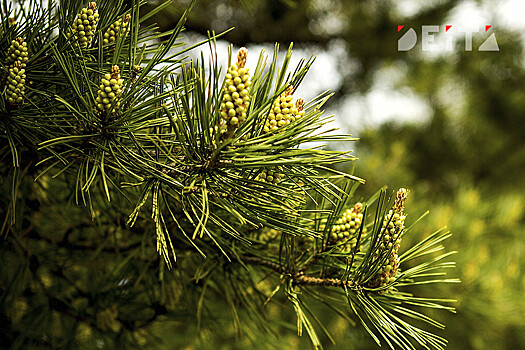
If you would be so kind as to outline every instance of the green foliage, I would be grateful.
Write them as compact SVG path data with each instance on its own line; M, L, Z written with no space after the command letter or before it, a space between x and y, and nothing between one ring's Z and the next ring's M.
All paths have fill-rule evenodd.
M424 232L431 232L432 228L447 224L454 233L454 241L448 246L461 252L456 259L462 283L458 285L437 287L443 295L455 295L458 299L456 315L447 321L448 326L445 332L451 348L465 348L480 349L503 348L511 349L523 343L523 330L525 326L519 310L523 310L524 274L521 268L524 248L523 233L524 200L520 193L493 192L490 188L473 184L472 179L463 178L460 187L456 188L451 196L443 192L435 194L436 188L423 181L417 182L412 189L413 196L408 202L409 208L424 210L431 200L433 206L428 217L417 226ZM398 145L391 148L384 159L371 162L365 157L366 171L377 174L381 170L390 169L376 177L376 181L382 181L389 177L393 183L402 178L414 178L413 168L389 166L407 160L407 153L402 151L406 146L402 140ZM471 324L478 324L478 327L470 328Z
M356 147L360 158L357 171L366 175L367 186L359 188L365 199L386 182L391 188L408 187L412 190L407 203L412 212L432 211L417 231L430 232L435 228L448 224L455 238L452 248L459 250L458 262L462 279L468 282L441 289L443 295L455 295L461 300L457 314L446 318L447 328L445 332L451 349L514 349L524 347L524 327L509 310L522 310L523 269L511 266L523 266L522 251L523 214L520 210L525 172L524 124L522 116L525 112L523 54L522 33L514 29L502 13L509 9L488 1L470 2L458 0L418 3L409 8L419 10L404 15L405 3L391 0L378 2L347 0L265 1L203 0L198 2L186 26L189 30L203 34L211 27L217 30L235 26L235 30L228 33L226 39L238 45L287 40L302 44L301 48L318 52L322 50L336 58L343 82L328 103L338 108L369 90L379 78L388 77L391 67L396 73L395 90L413 92L426 103L432 114L429 123L419 126L396 123L381 126L378 130L358 131L361 141ZM431 57L422 53L418 46L409 52L397 52L394 45L399 38L396 25L404 24L415 29L427 24L446 25L466 3L486 13L495 33L500 52L465 52L465 40L458 39L456 50ZM369 344L355 332L346 332L342 321L324 317L323 322L332 333L338 344L352 343L357 348L369 349ZM183 10L175 5L155 19L165 28ZM466 210L464 201L468 193L476 193L477 205ZM477 266L479 261L484 261L484 267L472 275L463 266ZM473 48L478 47L486 37L474 35ZM404 238L403 245L412 243L409 236ZM509 265L512 272L501 274ZM346 115L342 113L340 120L345 121ZM497 291L487 286L497 286Z
M359 151L363 156L360 164L364 173L371 174L367 179L369 184L387 183L395 187L411 182L414 195L410 206L424 210L432 203L432 208L424 230L429 231L436 225L448 224L456 237L450 248L460 250L457 261L462 282L461 286L442 289L445 294L452 293L458 297L457 314L450 322L451 327L446 332L452 348L493 349L512 349L522 347L525 326L517 310L523 310L524 277L523 264L523 217L523 199L524 149L522 116L525 110L522 85L525 72L519 58L523 53L523 45L517 33L501 30L497 33L500 50L497 55L472 54L459 49L449 57L421 62L409 71L408 84L434 104L434 114L429 124L421 127L385 125L378 130L370 130L362 135ZM452 92L457 98L445 101L442 88ZM426 82L439 80L442 84L431 86ZM472 323L480 326L471 329Z
M170 4L163 4L146 16L139 16L141 4L104 1L86 6L80 1L69 1L43 8L37 0L12 8L3 3L0 59L4 73L9 75L12 53L9 48L15 38L23 38L27 48L26 76L16 80L26 87L20 103L4 92L0 98L0 171L3 175L0 214L5 217L0 258L0 325L5 336L0 344L14 348L123 348L183 345L211 333L216 339L234 333L255 344L263 334L285 332L295 320L299 336L305 331L315 349L333 339L312 303L321 304L353 325L359 323L377 343L404 349L443 349L447 340L423 328L444 326L425 314L425 310L454 310L447 298L418 296L411 291L423 285L459 282L444 276L453 265L441 242L451 235L443 229L401 247L401 238L414 232L415 219L405 227L404 214L405 190L400 190L394 204L384 188L363 203L351 250L330 239L343 212L356 204L351 202L360 177L336 170L336 165L355 161L350 151L332 151L324 143L355 141L352 137L324 127L332 119L321 110L331 94L324 93L310 101L292 104L294 89L300 85L313 61L312 57L290 70L291 44L282 62L278 60L278 44L270 60L263 50L252 70L245 66L246 50L241 48L237 63L224 73L214 53L215 33L208 34L213 56L189 62L183 55L192 48L179 40L192 2L172 30L161 32L144 21ZM162 329L174 327L177 334L190 334L181 340L173 340ZM230 107L227 96L236 101L236 93L250 96ZM126 22L127 35L111 34ZM19 24L10 26L9 17L14 16ZM273 121L279 128L264 128Z

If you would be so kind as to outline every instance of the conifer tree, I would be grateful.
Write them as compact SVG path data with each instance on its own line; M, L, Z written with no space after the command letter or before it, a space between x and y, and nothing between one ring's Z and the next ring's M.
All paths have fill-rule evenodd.
M163 342L175 348L179 341L162 332L164 326L178 321L177 334L183 334L196 323L196 332L235 333L252 340L252 347L268 348L271 342L261 335L286 331L287 316L276 320L271 310L293 311L299 336L305 330L314 348L321 348L330 333L311 304L321 303L328 311L364 328L376 342L397 349L442 349L447 341L424 326L444 327L424 313L426 308L454 311L448 298L413 295L419 285L458 282L444 277L446 270L454 266L441 243L451 235L443 229L423 236L405 203L408 190L400 189L391 196L384 188L367 200L354 195L361 178L336 169L337 164L356 161L349 151L336 151L317 145L335 141L350 143L356 139L325 127L332 119L321 110L330 95L329 91L308 102L294 94L314 60L305 60L290 70L291 45L281 61L277 44L271 58L264 53L230 52L231 62L218 62L214 53L215 33L202 43L212 48L212 56L192 61L184 56L192 47L182 43L181 32L192 2L174 29L164 33L142 23L169 4L165 3L146 15L139 15L142 2L106 1L95 2L65 1L43 7L40 1L1 4L0 62L3 73L0 108L1 236L0 312L1 346L16 348L126 348L149 346ZM402 239L407 233L422 238L413 246L403 246Z

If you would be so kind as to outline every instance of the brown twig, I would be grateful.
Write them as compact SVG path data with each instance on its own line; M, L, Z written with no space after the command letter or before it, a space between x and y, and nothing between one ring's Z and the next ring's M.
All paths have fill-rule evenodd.
M242 258L242 262L252 265L256 265L268 268L273 270L279 273L284 276L287 276L292 279L293 284L300 286L326 286L346 288L356 285L353 280L344 280L333 278L321 278L309 276L303 272L291 273L287 272L284 267L277 263L270 261L264 260L260 258L251 256L246 256Z

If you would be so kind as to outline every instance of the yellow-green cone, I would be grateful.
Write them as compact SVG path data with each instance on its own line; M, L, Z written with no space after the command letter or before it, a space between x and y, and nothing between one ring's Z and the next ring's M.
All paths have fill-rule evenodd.
M120 35L126 36L129 32L130 26L129 28L129 23L131 16L130 14L126 14L124 18L121 18L114 22L106 32L103 37L103 44L109 44L115 42Z
M265 169L258 174L256 178L257 181L265 182L267 183L278 184L281 180L283 176L281 167L272 167L268 169Z
M121 89L123 84L123 79L121 79L119 67L116 65L112 67L111 73L105 74L101 81L101 82L96 99L96 104L98 112L107 112L111 107L114 101L117 101L112 112L114 113L119 106L118 100L121 93Z
M95 2L90 2L87 7L82 9L72 25L68 30L66 34L73 42L83 48L86 48L91 41L94 35L98 21L99 15L97 10L97 6Z
M264 126L263 132L267 133L278 130L278 129L287 125L304 115L304 99L298 99L294 107L292 93L294 88L290 85L273 103L269 114Z
M379 248L374 257L374 259L380 259L383 255L384 252L390 252L387 260L380 269L376 275L372 279L368 281L367 286L373 288L381 287L395 281L396 275L399 269L399 259L398 252L401 240L401 234L404 228L405 215L404 214L404 205L407 195L407 189L401 188L397 193L394 206L384 218L382 228L385 232L380 239Z
M246 115L251 98L250 93L251 80L248 68L245 67L247 55L247 48L241 48L238 53L237 59L237 63L230 66L226 75L226 78L223 97L220 108L222 124L226 126L226 131L224 136L227 138L232 136L237 127L246 120Z
M11 65L15 62L19 61L24 69L28 60L28 52L27 43L20 37L12 41L8 51L7 64Z
M295 106L294 106L292 97L293 87L289 86L273 103L268 117L263 130L265 134L276 130L294 121L298 118L304 115L304 99L298 99ZM283 176L281 167L271 167L273 168L266 169L262 171L257 175L256 180L263 182L277 184L280 182Z
M343 252L348 253L352 251L356 246L360 228L362 224L363 218L362 210L363 206L361 203L357 203L351 208L346 210L333 226L332 229L329 240L329 244L336 245ZM366 227L363 227L361 235L361 242L367 232Z
M7 89L6 93L7 95L7 99L10 105L19 105L23 103L23 99L25 91L25 85L26 77L25 70L22 66L22 63L20 61L16 61L9 69L7 80Z

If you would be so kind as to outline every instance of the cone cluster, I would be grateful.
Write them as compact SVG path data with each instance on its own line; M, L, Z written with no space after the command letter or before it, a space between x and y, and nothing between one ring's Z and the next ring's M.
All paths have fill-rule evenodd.
M256 179L258 181L274 184L278 184L282 179L284 175L280 172L282 172L282 168L280 166L276 167L270 167L272 168L262 170L257 176Z
M114 108L118 108L119 106L118 98L121 93L121 89L123 85L123 79L121 79L119 67L115 65L112 68L111 73L105 74L101 81L101 82L96 99L96 104L98 111L103 112L107 112L111 107L114 101L117 101ZM111 110L114 114L115 109Z
M346 210L333 226L329 241L330 244L337 244L341 251L345 253L350 253L355 248L359 234L359 230L362 224L363 218L362 210L364 206L360 203L356 203L352 208ZM367 231L365 226L363 227L361 235L361 242Z
M86 48L91 41L94 35L98 21L99 17L96 4L95 2L90 2L86 8L82 8L81 12L77 16L77 17L69 30L68 28L67 34L68 38L71 38L74 43L78 44L81 48Z
M28 52L27 43L20 37L12 41L8 50L7 65L11 65L18 61L24 69L28 60Z
M7 63L7 85L6 94L9 105L22 105L25 92L25 85L26 79L25 68L28 61L28 52L27 43L20 37L12 41L8 51L6 63Z
M13 65L10 66L8 70L7 85L7 92L6 90L7 99L10 105L17 105L22 104L25 91L25 87L26 77L25 70L22 66L22 63L19 61L15 61Z
M131 16L130 14L126 14L124 18L121 18L114 22L106 32L103 37L103 44L109 44L115 42L120 35L126 36L130 30L129 23Z
M292 97L293 87L289 86L273 103L269 114L264 126L264 132L267 133L275 131L289 124L304 115L304 100L299 98L294 106L293 101L293 95Z
M246 120L246 115L249 105L251 97L250 92L251 81L249 71L245 66L247 55L247 48L241 48L238 53L237 59L237 63L230 66L226 75L224 93L220 108L220 112L222 120L222 124L226 126L226 135L231 136L238 126Z
M382 228L382 232L384 232L380 238L379 246L374 256L374 259L382 259L385 253L389 255L386 261L374 277L368 282L368 286L372 288L377 288L391 283L395 281L396 275L399 269L399 259L398 252L401 241L401 234L404 228L405 215L403 214L404 205L407 195L407 190L403 188L397 191L395 203L393 207L384 218Z
M266 133L277 130L281 127L287 125L304 114L303 108L304 106L304 99L297 99L295 106L294 106L292 97L293 87L289 86L273 103L268 117L263 130ZM275 168L264 169L255 179L262 182L277 184L280 182L284 175L281 173L282 169L281 167L273 167Z

